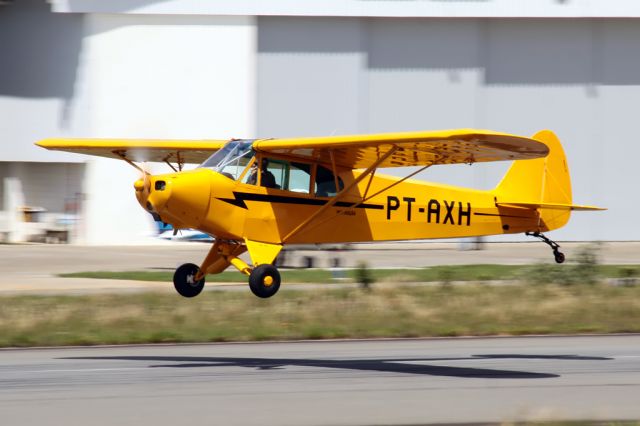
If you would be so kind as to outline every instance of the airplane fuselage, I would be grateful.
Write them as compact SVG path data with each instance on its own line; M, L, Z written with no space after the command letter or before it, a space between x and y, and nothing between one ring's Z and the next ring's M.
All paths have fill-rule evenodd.
M494 192L463 188L408 179L393 186L401 178L379 175L364 179L328 207L334 200L329 197L323 197L241 183L205 168L192 171L152 177L151 187L156 188L156 180L165 182L164 191L152 190L148 200L162 219L178 228L195 228L223 239L242 241L246 239L271 243L320 243L374 241L463 237L548 230L540 220L536 211L531 209L497 207ZM362 172L345 170L338 174L347 187ZM296 229L321 209L325 210L312 221L296 231Z

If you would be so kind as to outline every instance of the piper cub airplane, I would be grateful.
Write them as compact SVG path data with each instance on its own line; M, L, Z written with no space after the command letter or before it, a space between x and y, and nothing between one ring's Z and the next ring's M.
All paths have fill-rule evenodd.
M503 234L524 233L541 239L552 248L556 262L562 263L565 258L558 245L541 233L565 226L573 210L601 210L597 207L573 205L569 172L563 148L553 132L544 129L530 138L484 130L462 129L455 130L289 139L247 139L187 141L147 140L47 139L37 143L43 148L122 159L140 170L143 176L134 183L135 194L142 208L176 229L194 228L214 236L216 240L200 266L188 263L177 268L173 279L176 290L184 297L194 297L202 291L206 275L220 273L231 264L248 277L250 289L258 297L269 298L279 290L281 279L274 262L284 244L332 243L463 237ZM502 161L513 160L513 164L495 189L484 191L413 180L412 176L433 165ZM150 175L134 161L166 162L173 170L172 174ZM418 166L403 178L377 174L378 168ZM183 170L184 163L202 163L194 170ZM251 265L238 257L245 251L249 252Z

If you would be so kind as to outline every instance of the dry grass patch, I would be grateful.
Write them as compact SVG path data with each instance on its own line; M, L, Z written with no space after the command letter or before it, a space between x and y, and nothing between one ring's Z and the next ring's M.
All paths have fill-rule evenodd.
M378 288L374 285L371 290L330 288L304 291L282 291L272 299L263 300L242 292L206 292L193 299L184 299L172 294L148 293L134 295L6 297L0 298L0 346L13 346L171 342L242 341L248 340L439 336L603 332L640 332L640 287L530 285L494 286L471 284L464 286L403 286Z

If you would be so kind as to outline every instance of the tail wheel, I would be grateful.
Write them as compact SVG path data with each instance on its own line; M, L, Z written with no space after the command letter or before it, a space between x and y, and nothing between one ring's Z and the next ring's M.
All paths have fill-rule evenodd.
M276 294L279 289L281 280L280 274L275 266L268 264L263 264L256 267L251 273L249 277L249 285L253 294L261 298L268 298Z
M174 286L176 290L181 296L189 298L197 296L203 289L205 282L204 276L202 279L196 281L196 276L200 269L197 265L191 263L187 263L178 267L175 272L173 278Z

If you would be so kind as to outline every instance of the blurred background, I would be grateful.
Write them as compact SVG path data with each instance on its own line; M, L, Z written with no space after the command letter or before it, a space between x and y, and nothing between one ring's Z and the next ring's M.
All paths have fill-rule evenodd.
M39 241L87 244L130 244L154 241L157 230L150 216L137 205L132 186L138 172L123 162L50 152L32 145L41 138L56 137L207 139L283 137L461 128L483 128L525 135L547 128L554 130L563 142L571 170L575 203L608 207L608 212L575 214L568 226L552 234L556 240L640 241L637 212L640 207L640 168L634 163L640 154L635 128L640 97L640 4L632 0L547 0L516 2L509 0L394 1L390 0L262 1L130 0L16 0L0 2L0 234L6 242ZM420 174L420 178L483 189L495 187L508 164L434 167ZM500 236L489 241L515 241L525 236Z

